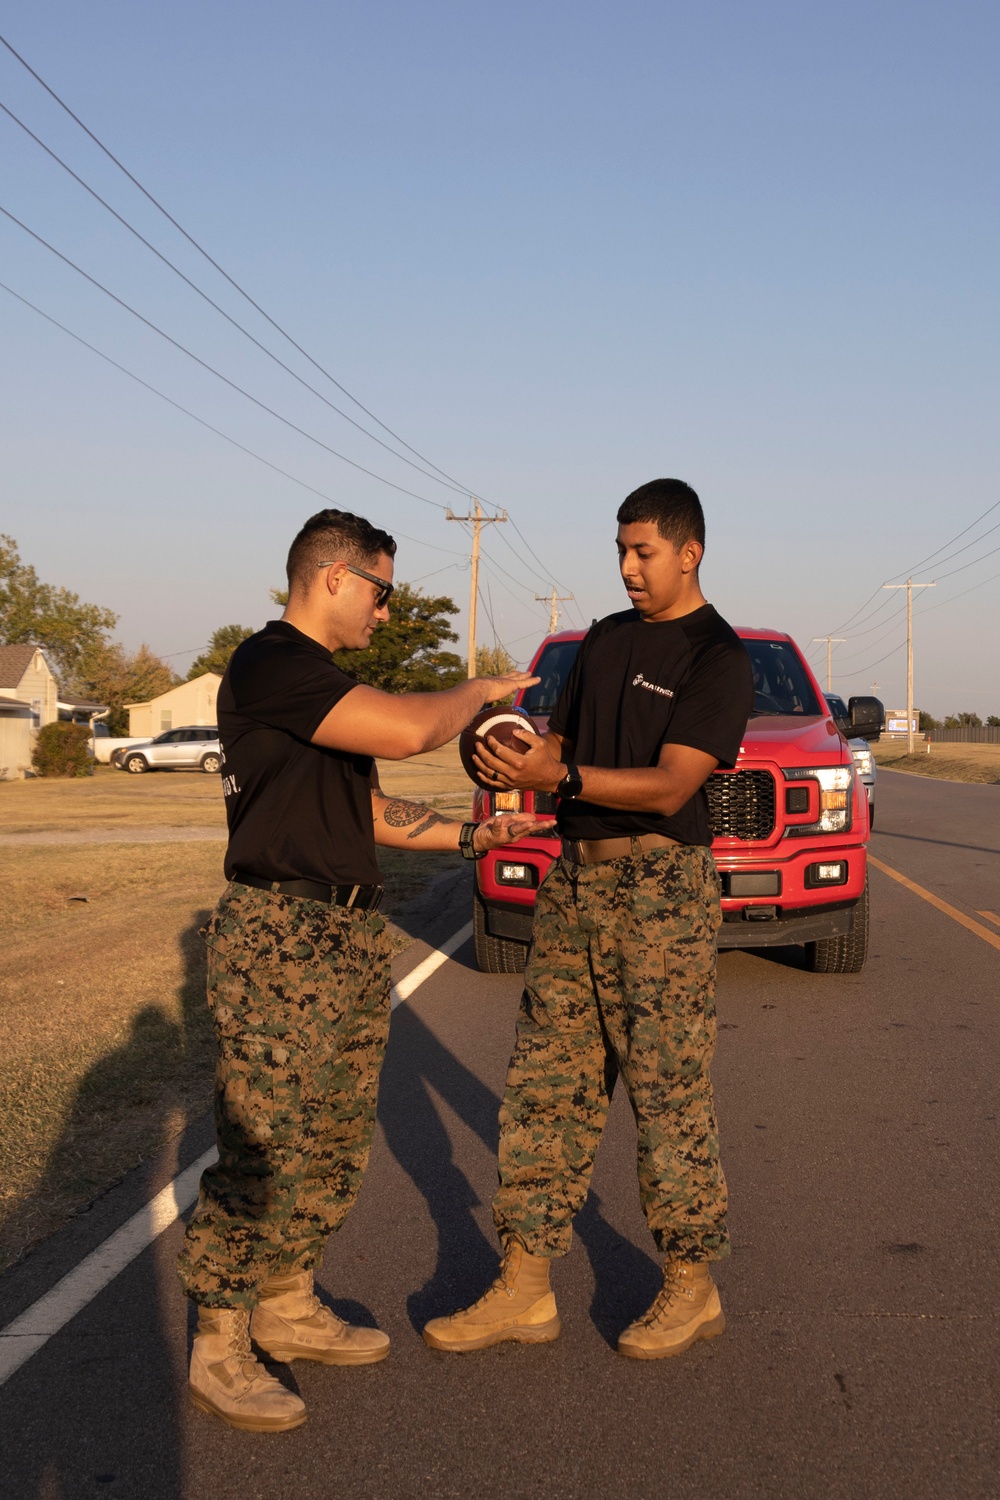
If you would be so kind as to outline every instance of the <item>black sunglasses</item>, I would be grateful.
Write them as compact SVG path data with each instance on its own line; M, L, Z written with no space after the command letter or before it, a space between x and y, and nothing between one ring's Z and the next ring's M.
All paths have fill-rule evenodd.
M387 581L360 568L345 563L348 572L363 578L377 586L378 592L375 599L375 607L380 610L386 606L394 591L394 583ZM333 566L332 562L320 562L317 566L321 568Z

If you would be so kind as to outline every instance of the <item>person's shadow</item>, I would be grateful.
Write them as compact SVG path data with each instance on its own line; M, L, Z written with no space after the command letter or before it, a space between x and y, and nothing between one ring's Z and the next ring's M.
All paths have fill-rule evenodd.
M451 1142L439 1116L431 1093L440 1096L495 1157L497 1151L500 1098L444 1046L408 1004L394 1011L389 1047L382 1077L379 1116L390 1150L424 1197L438 1234L438 1259L431 1279L407 1298L412 1325L419 1330L430 1319L471 1303L486 1289L496 1272L500 1257L492 1233L486 1237L474 1214L482 1199L454 1158ZM604 1216L601 1198L592 1189L574 1225L590 1259L595 1286L590 1312L596 1326L609 1344L651 1302L662 1277L655 1261L616 1230Z
M178 1367L187 1360L178 1343L184 1323L176 1317L178 1294L172 1242L157 1238L22 1367L0 1391L0 1426L20 1437L5 1453L3 1492L42 1500L108 1493L172 1500L182 1494ZM200 911L179 939L184 968L179 991L179 1020L160 1005L147 1005L135 1015L120 1042L90 1067L80 1082L36 1193L38 1202L61 1200L68 1191L91 1206L107 1182L100 1137L117 1130L139 1103L151 1139L175 1133L181 1107L202 1116L211 1098L211 1080L205 1077L205 1047L211 1028L206 1006L204 944L198 932L209 913ZM203 1120L171 1144L179 1160L189 1159L191 1132L204 1134ZM150 1196L154 1186L141 1171L135 1183L135 1210ZM190 1066L194 1081L189 1091L178 1083ZM122 1220L119 1215L108 1227L109 1235Z

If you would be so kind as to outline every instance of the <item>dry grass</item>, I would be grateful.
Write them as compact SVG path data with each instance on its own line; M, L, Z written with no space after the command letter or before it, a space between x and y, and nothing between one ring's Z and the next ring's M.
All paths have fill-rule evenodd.
M970 783L1000 784L1000 745L931 743L929 753L924 745L911 756L907 753L905 741L883 740L871 747L877 763L881 767L941 779Z
M213 1047L204 996L204 954L198 931L224 886L221 841L0 847L0 899L6 941L0 954L0 1137L4 1142L4 1173L0 1188L0 1269L209 1108ZM7 833L100 831L224 825L219 779L192 773L154 774L139 778L101 770L89 781L0 783L0 831ZM415 762L383 767L384 790L425 800L458 816L467 815L472 796L452 746ZM390 914L421 894L435 877L460 864L460 857L384 851L380 851ZM409 940L396 928L397 950Z

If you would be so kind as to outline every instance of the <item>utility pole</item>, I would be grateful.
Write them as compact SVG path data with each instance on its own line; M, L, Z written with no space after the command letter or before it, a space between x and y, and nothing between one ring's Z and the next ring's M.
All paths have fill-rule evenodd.
M536 602L550 603L550 620L549 633L554 635L558 623L559 611L557 607L559 603L573 601L575 596L571 593L567 596L558 596L554 585L549 595L541 596L535 595Z
M493 516L487 516L482 511L479 499L472 496L474 508L473 515L457 516L448 507L445 519L473 525L473 537L471 564L470 603L469 609L467 677L472 680L476 675L476 639L480 537L481 527L486 524L505 523L508 519L506 510Z
M912 578L908 578L905 584L892 584L882 585L884 589L906 588L907 592L907 718L908 754L914 754L913 703L913 651L912 628L912 592L914 588L935 587L937 582L914 584Z
M832 693L832 643L842 643L848 638L839 638L829 635L825 637L812 638L813 643L821 642L825 642L827 646L827 692Z
M878 689L880 685L877 681L873 681L870 685L871 692L873 696L877 696Z

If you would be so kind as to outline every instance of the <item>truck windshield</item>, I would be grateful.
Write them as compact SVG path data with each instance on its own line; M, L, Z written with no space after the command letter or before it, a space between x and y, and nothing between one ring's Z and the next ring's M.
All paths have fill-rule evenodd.
M526 689L520 705L531 715L550 715L554 709L563 686L582 643L578 640L554 642L544 650L533 672L541 679L536 685Z
M755 689L754 715L822 715L824 711L811 685L797 653L791 645L785 642L745 638L744 643L751 660Z
M752 664L755 687L754 715L822 715L824 711L810 683L795 648L785 642L766 640L743 640ZM541 681L524 692L520 705L531 715L548 715L552 713L580 647L581 641L552 642L543 652L534 670Z

